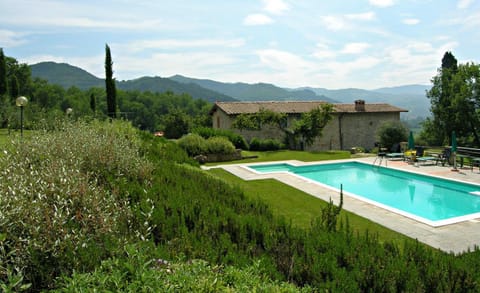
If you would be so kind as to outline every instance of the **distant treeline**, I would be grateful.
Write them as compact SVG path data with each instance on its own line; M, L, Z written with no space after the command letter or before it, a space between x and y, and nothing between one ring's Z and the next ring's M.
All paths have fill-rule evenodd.
M13 57L5 57L6 63L6 92L0 95L0 128L18 128L18 110L15 106L15 99L20 95L26 96L29 102L25 108L25 127L32 129L41 127L65 115L67 109L72 109L71 116L76 117L89 116L99 118L106 118L107 110L105 87L98 87L84 90L74 87L66 89L58 85L50 84L46 81L38 78L32 78L29 65L20 64ZM164 130L168 127L177 126L179 121L185 126L182 130L187 132L192 127L211 126L211 121L208 113L212 104L205 99L194 99L187 94L176 94L170 91L160 92L139 91L135 90L129 91L117 90L117 111L120 118L131 121L134 126L151 132Z

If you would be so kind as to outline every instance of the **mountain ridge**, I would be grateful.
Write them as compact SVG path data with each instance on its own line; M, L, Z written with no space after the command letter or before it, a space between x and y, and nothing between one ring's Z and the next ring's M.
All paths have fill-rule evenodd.
M117 81L118 88L124 90L134 90L158 92L172 91L178 94L186 93L195 98L201 98L210 102L221 101L257 101L275 100L279 101L294 100L323 100L334 103L352 103L358 99L362 99L369 103L388 103L409 110L409 113L402 113L402 117L410 119L429 116L430 103L425 93L431 87L424 85L406 85L395 87L386 87L370 90L351 88L330 90L325 88L306 87L292 88L284 88L268 83L259 83L251 84L240 82L228 83L207 79L199 79L187 77L180 75L175 75L168 78L145 76L125 81ZM74 86L84 89L104 86L104 80L95 76L80 68L65 63L45 62L29 65L32 70L32 76L45 79L51 83L60 85L66 88Z

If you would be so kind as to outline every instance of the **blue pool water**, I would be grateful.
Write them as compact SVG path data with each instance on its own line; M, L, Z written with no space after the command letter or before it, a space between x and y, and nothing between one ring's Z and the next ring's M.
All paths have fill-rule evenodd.
M260 173L278 172L287 171L337 189L342 185L345 192L352 194L358 197L372 201L388 208L427 220L426 222L433 225L449 219L480 213L480 197L471 193L480 191L480 185L476 185L413 173L355 162L345 162L341 163L295 166L287 164L253 165L248 167Z

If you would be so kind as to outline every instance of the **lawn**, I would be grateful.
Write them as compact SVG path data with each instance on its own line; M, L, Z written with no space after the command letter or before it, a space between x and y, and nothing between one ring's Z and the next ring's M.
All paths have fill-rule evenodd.
M351 157L350 152L344 151L333 151L315 152L301 151L282 150L278 151L268 151L264 152L248 151L242 151L242 156L246 159L239 160L232 162L216 163L212 163L206 164L209 166L223 164L241 163L264 162L286 160L312 161L329 160L346 159Z
M11 135L8 135L8 130L6 129L0 129L0 147L2 147L6 145L11 139Z
M322 208L326 206L326 202L294 188L273 179L249 181L245 181L234 175L220 168L215 168L208 171L211 174L241 188L245 193L246 196L252 199L259 199L268 204L276 215L284 217L298 227L309 228L312 220L321 215ZM381 242L392 241L403 247L404 242L412 239L369 220L344 210L342 210L341 219L348 217L349 224L355 231L364 234L368 230L368 234L378 234L378 237ZM277 160L301 159L305 161L313 161L329 159L338 159L349 158L350 154L346 152L309 153L282 151L283 152L260 153L257 159L242 160L242 162L260 162L267 161L270 157L272 161Z

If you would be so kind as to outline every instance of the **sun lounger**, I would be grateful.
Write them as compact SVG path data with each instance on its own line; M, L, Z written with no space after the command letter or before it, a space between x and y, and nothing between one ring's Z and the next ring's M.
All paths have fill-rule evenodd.
M431 162L435 164L435 165L437 164L439 159L438 157L428 156L425 156L421 157L417 157L416 159L419 164L421 163L425 164L429 162Z
M403 161L404 157L404 153L387 153L386 155L387 159L392 159L390 160L397 159L402 159Z

